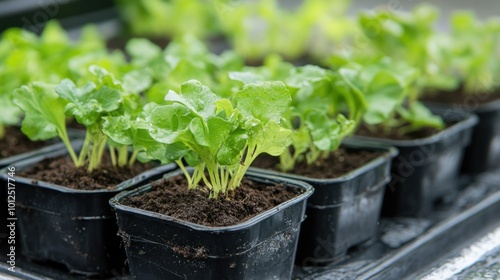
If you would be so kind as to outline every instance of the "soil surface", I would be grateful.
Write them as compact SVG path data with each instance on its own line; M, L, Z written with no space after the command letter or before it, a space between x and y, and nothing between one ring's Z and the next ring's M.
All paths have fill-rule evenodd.
M358 129L355 134L361 136L373 137L378 138L396 140L412 140L424 138L429 137L436 134L440 132L441 130L433 128L428 127L415 131L408 133L403 134L399 133L397 129L391 129L386 131L384 127L380 126L372 127L369 130L365 125L360 125ZM447 128L453 124L446 124Z
M18 173L19 176L30 178L34 181L42 181L51 183L74 189L83 190L92 190L105 189L112 190L120 183L132 178L137 175L147 170L152 168L152 164L144 164L137 162L131 167L119 168L113 167L110 160L105 156L102 166L88 174L86 167L79 168L75 168L70 156L65 156L52 159L47 159L40 162L34 166Z
M4 138L0 140L0 159L32 151L47 145L50 142L44 141L31 141L27 136L22 133L18 127L6 127L5 136Z
M340 177L362 166L372 160L383 154L383 152L341 148L330 154L327 158L319 159L315 165L309 165L304 161L298 162L293 170L287 171L286 173L294 174L304 176L311 178L324 179ZM279 162L279 158L265 154L258 157L251 166L268 169L277 171L281 171L278 166Z
M466 109L468 107L472 108L481 105L500 99L500 89L488 94L475 94L473 95L464 93L463 90L460 89L456 91L447 91L436 93L427 93L420 99L424 101L452 104L462 105Z
M188 191L187 182L182 174L168 179L158 181L152 184L152 190L141 195L127 198L122 203L126 205L158 213L164 214L168 216L202 225L215 227L235 225L240 223L276 206L297 196L301 193L301 189L289 188L281 184L273 186L269 186L244 179L241 186L231 193L228 198L209 199L207 190L203 187L193 190Z

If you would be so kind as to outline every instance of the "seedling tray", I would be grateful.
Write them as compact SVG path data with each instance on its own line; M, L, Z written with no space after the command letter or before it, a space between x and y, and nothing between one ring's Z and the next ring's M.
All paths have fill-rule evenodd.
M500 172L496 171L479 177L471 183L464 186L453 204L444 206L434 211L426 218L382 218L377 237L370 242L351 250L350 254L345 258L332 265L321 267L296 268L294 275L298 279L403 279L424 269L452 251L464 247L493 229L500 224Z
M471 183L465 184L454 203L440 208L434 211L426 218L382 218L376 238L362 245L352 249L347 256L328 266L308 267L295 267L293 279L322 279L403 279L408 276L421 271L452 251L466 246L478 238L500 225L500 170L482 175ZM0 272L24 279L59 279L64 280L89 279L82 276L70 275L63 267L40 263L32 263L19 255L20 250L16 247L16 274L10 274L4 253L0 254ZM128 274L126 270L112 272L108 278L100 279L129 279ZM0 248L1 252L7 252L7 244L1 243Z

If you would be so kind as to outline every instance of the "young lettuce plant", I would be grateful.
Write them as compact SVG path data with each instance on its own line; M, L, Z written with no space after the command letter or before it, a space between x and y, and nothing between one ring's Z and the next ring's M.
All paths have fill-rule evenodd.
M132 39L127 43L126 48L127 53L131 56L131 64L134 69L140 69L150 75L152 79L152 86L146 90L145 95L147 101L159 104L164 103L163 96L169 90L179 91L182 83L189 80L193 79L197 80L219 92L227 90L215 87L227 86L230 87L227 77L225 73L231 70L240 70L243 66L243 59L234 53L229 51L225 52L220 55L216 55L210 52L204 43L192 36L187 35L177 39L172 42L163 50L146 39Z
M309 165L319 163L318 159L327 157L333 151L339 148L343 138L353 132L365 106L363 96L359 94L349 92L336 73L316 66L292 67L286 63L276 62L267 66L256 68L247 68L245 72L238 72L230 73L230 77L245 84L262 82L275 79L284 81L292 96L292 102L285 115L286 124L288 128L292 130L292 149L286 149L280 156L280 162L279 166L282 171L292 170L298 162L304 161ZM344 116L340 111L348 111L349 117Z
M21 30L17 29L15 33L13 29L11 29L4 32L0 41L0 80L2 81L0 84L0 139L4 139L6 127L18 124L21 118L21 111L12 103L11 96L11 92L22 83L29 78L25 75L22 74L26 72L22 68L23 64L18 60L22 58L22 56L16 48L24 42L19 42L22 37L20 35Z
M278 53L290 59L294 59L305 53L311 26L310 18L302 19L299 14L300 8L297 12L289 11L279 7L278 1L274 0L259 0L255 1L242 2L232 6L231 11L224 14L221 18L223 28L225 32L231 40L236 51L251 60L257 60L262 58L271 53Z
M169 1L159 0L138 1L130 0L117 0L117 7L120 13L121 17L127 24L132 34L146 36L165 36L171 38L179 37L189 33L201 38L218 34L220 29L217 23L216 13L212 1L196 1L174 0Z
M440 48L436 37L440 36L435 32L434 24L439 15L439 11L435 8L429 5L422 5L415 8L411 13L401 12L394 12L386 10L367 12L360 14L358 21L361 28L370 41L373 47L385 56L391 57L395 61L402 61L412 67L417 68L421 76L415 85L419 95L427 88L446 90L457 88L459 84L459 80L453 75L440 68L440 61L436 56L436 50Z
M363 110L366 105L364 98L360 95L353 94L347 90L346 86L334 72L314 66L306 66L293 69L285 80L287 86L293 94L293 101L289 111L288 124L293 128L292 149L286 150L280 157L280 168L284 171L292 170L299 161L306 161L307 165L319 164L319 159L326 158L334 151L338 149L345 137L353 133L362 115ZM298 119L298 124L294 123Z
M133 93L104 69L93 65L89 70L94 74L94 81L88 82L81 87L77 87L73 81L66 79L57 85L34 82L15 90L13 101L25 114L21 129L31 140L47 140L58 136L65 145L74 164L78 168L88 164L87 169L89 173L100 166L109 138L104 131L104 124L111 118L126 118L137 113L140 107L138 95ZM72 116L87 129L84 143L78 155L71 145L66 128L66 116ZM132 164L135 158L136 152L128 159L128 147L118 141L114 143L118 148L118 161L115 156L115 148L113 144L109 148L113 165L122 167L128 164ZM114 130L107 127L108 133L112 139L118 138L112 133L118 134L121 127L117 126Z
M294 60L306 55L312 50L316 54L328 52L333 44L341 40L353 31L354 23L344 14L349 4L348 0L331 1L327 0L300 1L301 5L291 5L283 6L281 1L272 0L242 1L236 4L218 0L219 5L217 11L219 12L223 31L230 40L235 50L250 60L259 60L273 53L280 54L290 60Z
M145 137L142 133L136 133L136 145L145 147L145 156L165 162L176 162L183 171L190 189L196 188L202 180L209 190L211 198L227 197L229 192L239 187L245 173L257 156L265 152L276 157L289 146L291 131L283 127L281 120L290 102L289 92L282 83L249 84L237 92L233 101L217 97L208 87L195 80L191 80L182 84L180 92L169 91L165 97L166 105L151 104L146 110L145 120L136 122L138 132L147 127L150 137ZM191 175L185 167L184 162L195 168Z
M415 100L412 96L415 85L419 76L419 72L415 69L403 64L398 64L387 58L384 58L374 63L363 65L353 63L346 65L339 69L339 74L351 92L364 95L367 105L363 117L363 123L369 128L374 129L378 126L383 127L384 131L395 129L402 135L426 127L431 127L439 129L444 128L444 121L439 117L434 115L422 104Z
M498 85L498 77L500 77L499 57L500 43L500 20L496 19L492 19L482 22L476 19L475 15L470 12L455 12L451 17L451 25L452 29L449 35L443 35L438 38L441 45L436 54L436 59L440 59L440 68L449 73L457 76L462 85L462 93L467 94L486 93L493 92Z
M72 63L81 57L99 54L104 55L108 53L104 43L97 33L96 29L91 26L84 27L78 42L74 42L69 39L66 33L56 21L49 21L40 37L27 31L17 28L8 29L2 35L0 42L0 84L0 139L2 139L4 127L19 124L23 113L12 102L14 90L25 84L35 81L50 83L55 83L67 77L78 80L82 68L80 64Z

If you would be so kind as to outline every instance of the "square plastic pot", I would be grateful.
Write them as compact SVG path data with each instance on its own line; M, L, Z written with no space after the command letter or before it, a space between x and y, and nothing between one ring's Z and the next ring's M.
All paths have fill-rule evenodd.
M436 134L429 137L412 140L396 140L357 136L353 137L357 139L374 141L395 147L399 150L399 154L393 161L391 173L392 178L385 195L382 215L394 216L424 217L438 205L451 199L456 195L459 188L459 172L465 148L470 142L473 128L479 121L475 115L459 110L443 110L435 108L431 108L434 113L442 117L448 123L454 124Z
M129 189L159 178L165 173L174 169L175 165L165 165L142 173L118 185L115 190L76 190L57 185L22 177L15 176L16 184L16 210L18 233L17 240L21 245L21 254L32 260L53 262L65 265L70 272L88 275L97 275L108 274L111 270L122 268L125 263L125 254L118 237L115 215L108 203L109 199L124 189ZM59 150L14 163L17 173L36 164L42 160L67 155L67 150ZM2 169L0 176L3 184L7 179L7 169Z
M60 150L66 149L63 142L55 143L50 140L46 147L44 147L28 152L20 154L5 158L0 159L0 169L7 168L13 166L15 167L14 163L31 158L36 156L45 154ZM0 218L2 221L6 221L8 215L7 210L8 208L7 199L8 182L2 179L0 186ZM0 227L0 243L7 237L9 233L6 227ZM77 139L82 137L82 134L71 129L68 133L71 139Z
M472 176L480 175L482 173L498 169L500 168L500 99L481 105L474 104L470 106L458 106L458 108L470 109L468 111L477 115L479 120L478 125L474 127L470 144L467 148L465 152L461 169L461 174ZM456 110L457 106L449 105L441 103L433 103L429 102L428 104L434 107L439 107L445 110Z
M47 153L58 150L64 149L64 143L56 143L43 148L33 151L13 156L6 158L0 159L0 169L6 168L13 166L12 164L20 160L26 159L32 157L42 154ZM3 221L7 221L8 214L7 212L8 206L7 202L8 198L7 196L8 186L8 182L2 179L0 186L0 219ZM9 232L6 227L0 227L0 243L8 237ZM5 170L1 172L6 172L6 169Z
M390 179L390 168L392 159L397 155L397 149L375 143L350 140L343 142L343 147L352 151L358 150L379 151L385 153L366 164L338 178L324 179L317 179L291 174L257 168L252 168L252 170L307 182L313 186L315 190L314 194L307 201L306 219L302 225L297 252L296 264L302 266L315 266L333 262L346 255L349 249L365 242L375 236L379 219L385 187Z
M283 183L287 186L302 189L303 193L296 197L237 225L222 227L210 227L176 219L165 215L126 206L121 203L125 198L148 192L151 188L150 184L132 191L122 193L111 199L110 204L115 208L120 231L124 240L131 274L133 279L291 279L300 225L304 218L306 200L313 192L312 187L306 183L288 179L248 172L246 177L256 182L272 185ZM165 178L183 174L179 171L169 174Z

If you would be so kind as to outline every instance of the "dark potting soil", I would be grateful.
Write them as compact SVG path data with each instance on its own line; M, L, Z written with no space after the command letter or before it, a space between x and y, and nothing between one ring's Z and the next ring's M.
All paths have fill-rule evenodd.
M147 170L152 168L152 164L144 164L137 162L132 167L118 168L113 166L108 158L104 156L102 166L88 174L87 167L75 168L70 156L64 156L51 159L46 159L27 169L21 171L17 175L39 181L47 182L74 189L83 190L92 190L105 189L112 190L120 183L132 178L137 175Z
M35 150L44 146L49 143L45 141L31 141L27 136L22 133L18 127L5 127L5 137L2 139L0 139L0 158L5 158Z
M425 101L440 103L453 104L459 105L460 107L465 109L470 108L475 109L474 107L485 104L500 99L500 88L491 93L468 94L464 93L462 89L455 91L447 91L436 93L429 93L424 95L421 99Z
M340 148L332 153L326 158L319 159L314 165L308 165L303 161L297 163L293 170L287 171L287 173L305 176L311 178L322 179L335 178L340 177L362 166L372 160L383 154L382 152L378 151L359 150ZM252 166L270 170L281 171L278 166L279 164L279 157L273 157L267 154L262 154L254 162Z
M301 193L301 189L289 188L281 184L270 186L244 179L240 187L233 192L226 198L210 199L206 188L200 187L194 190L188 190L187 182L183 175L179 175L174 177L158 181L152 184L152 190L140 195L127 198L122 203L126 205L150 211L167 215L174 218L202 225L215 227L235 225L240 223L295 197Z
M396 140L412 140L424 138L429 137L436 134L440 132L441 130L434 128L426 127L409 133L401 134L397 129L393 129L387 130L384 127L380 126L371 127L369 130L365 125L360 125L358 129L355 134L361 136L373 137L378 138ZM447 128L453 124L446 124Z

